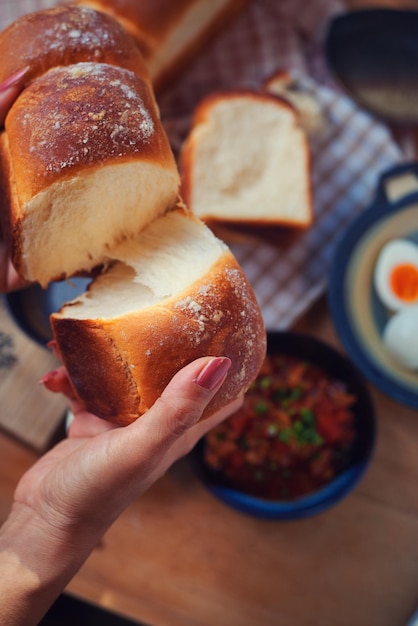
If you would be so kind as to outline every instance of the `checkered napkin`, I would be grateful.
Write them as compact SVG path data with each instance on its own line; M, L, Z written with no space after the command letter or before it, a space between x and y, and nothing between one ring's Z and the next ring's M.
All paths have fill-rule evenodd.
M402 160L404 156L388 129L356 106L354 102L337 90L326 70L321 47L327 22L332 15L342 11L342 5L331 0L254 0L249 8L197 59L178 83L159 99L162 115L174 147L179 147L189 126L191 113L198 102L211 91L239 87L259 88L265 79L281 69L289 71L301 87L316 98L326 122L325 131L311 138L312 172L315 218L314 225L290 246L265 243L230 243L231 248L252 284L262 310L267 329L288 329L326 289L328 273L335 245L347 225L371 200L380 173Z
M252 284L262 310L267 329L285 329L290 327L326 289L328 273L335 245L348 223L370 203L380 173L403 160L405 156L387 128L358 107L335 87L327 73L321 49L321 43L328 19L343 9L337 0L253 0L249 7L199 55L172 88L161 95L159 101L162 117L174 149L178 149L189 128L191 114L200 100L211 91L239 87L259 88L264 80L280 69L285 69L293 75L302 88L316 97L326 121L326 130L311 140L312 172L315 218L314 225L290 246L265 243L234 243L230 246ZM0 6L0 23L1 29L19 15L57 4L50 0L2 0Z

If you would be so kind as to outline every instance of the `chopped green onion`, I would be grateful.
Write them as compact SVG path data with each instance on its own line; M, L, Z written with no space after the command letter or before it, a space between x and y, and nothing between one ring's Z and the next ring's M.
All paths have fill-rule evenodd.
M259 414L263 414L267 412L268 410L268 404L265 402L260 402L256 404L254 408L256 413Z
M302 388L299 386L297 386L292 389L289 396L289 400L292 401L297 400L301 397L302 393Z
M272 423L267 426L266 432L268 436L273 436L277 435L278 431L278 426L274 423Z
M320 434L315 431L314 435L312 439L312 443L316 445L321 445L325 442L324 441Z
M296 434L301 434L304 428L303 424L301 421L297 420L298 421L295 421L293 425L293 429Z
M278 437L278 439L283 443L288 444L292 436L292 429L290 428L284 428L279 432Z
M300 409L300 415L304 423L310 425L314 424L315 420L315 417L313 411L307 408L304 407Z

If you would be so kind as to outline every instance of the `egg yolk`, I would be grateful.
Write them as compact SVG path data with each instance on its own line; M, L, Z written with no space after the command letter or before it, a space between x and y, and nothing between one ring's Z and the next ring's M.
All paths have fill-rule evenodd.
M418 268L411 264L405 263L394 267L391 273L390 280L391 289L396 296L398 298L404 302L409 303L415 302L418 298Z

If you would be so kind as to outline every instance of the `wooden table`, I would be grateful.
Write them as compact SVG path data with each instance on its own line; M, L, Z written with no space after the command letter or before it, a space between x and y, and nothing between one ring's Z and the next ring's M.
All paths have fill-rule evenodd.
M294 522L261 521L234 511L212 497L194 476L186 460L181 461L143 497L132 505L117 521L68 587L70 593L153 626L402 626L417 606L418 594L418 412L400 406L372 388L378 416L378 435L376 451L369 470L356 490L342 502L327 512L307 520ZM5 436L0 436L0 522L6 518L15 484L22 472L34 462L35 455ZM307 331L340 347L322 299L297 326L297 330Z
M378 436L375 454L369 470L354 492L331 510L308 520L293 522L271 522L254 519L230 509L212 497L194 476L186 460L182 460L120 517L68 587L70 593L153 626L348 626L403 626L418 604L418 413L399 405L371 387L378 418ZM36 459L35 454L4 435L0 435L0 523L6 518L15 485L21 475ZM321 300L297 326L297 330L308 332L340 348L327 311L325 300ZM352 1L352 7L379 5L404 6L411 3Z

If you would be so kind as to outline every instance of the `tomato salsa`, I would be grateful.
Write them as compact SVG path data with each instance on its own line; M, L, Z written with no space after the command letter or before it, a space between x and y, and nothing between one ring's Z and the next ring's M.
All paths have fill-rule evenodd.
M343 383L333 379L324 371L314 364L286 355L268 355L257 379L247 393L243 406L240 410L207 434L204 443L204 460L209 469L222 479L223 484L265 499L292 500L316 490L327 483L346 468L350 463L355 435L355 418L352 408L357 398L348 392Z

